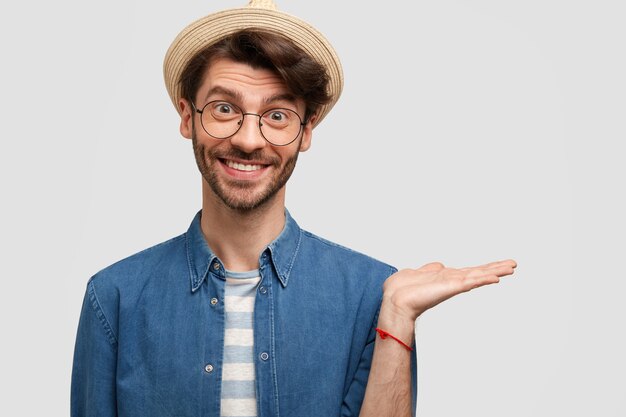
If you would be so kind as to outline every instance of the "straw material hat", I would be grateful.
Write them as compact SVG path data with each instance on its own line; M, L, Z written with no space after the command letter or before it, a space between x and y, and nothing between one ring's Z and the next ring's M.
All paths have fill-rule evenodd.
M330 80L328 90L331 100L328 104L321 106L315 125L319 124L334 105L340 96L343 86L343 72L338 56L326 38L317 30L307 23L291 15L278 11L273 0L250 0L247 7L226 10L208 15L192 23L180 32L167 51L164 62L164 75L167 91L176 109L180 112L178 104L181 97L181 89L179 83L180 76L190 60L199 52L210 45L235 32L244 29L260 29L279 34L289 39L326 68Z

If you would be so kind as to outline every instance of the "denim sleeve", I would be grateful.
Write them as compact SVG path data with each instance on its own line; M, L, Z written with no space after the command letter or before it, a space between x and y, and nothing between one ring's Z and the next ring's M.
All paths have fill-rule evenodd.
M84 299L77 334L73 364L71 388L71 417L109 417L117 415L115 383L116 375L117 339L98 300L93 281L89 281Z
M375 325L371 330L366 344L360 359L358 367L353 379L344 398L341 410L341 417L358 417L362 404L372 361L375 342ZM378 311L374 322L377 323Z

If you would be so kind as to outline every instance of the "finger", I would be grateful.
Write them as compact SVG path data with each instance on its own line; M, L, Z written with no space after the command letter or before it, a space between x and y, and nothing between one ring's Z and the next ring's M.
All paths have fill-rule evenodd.
M420 290L414 293L423 296L427 296L432 300L436 300L437 304L456 295L467 292L480 287L497 283L501 280L497 275L491 274L469 277L465 274L453 274L454 278L443 281L439 281L435 283L431 283L427 286L423 285L417 285L413 287Z
M500 277L514 274L514 268L509 264L503 264L501 265L496 265L486 268L476 268L465 271L469 278L475 278L483 276L494 275Z
M478 268L479 269L484 269L507 265L513 268L517 267L517 262L511 259L507 259L509 260L504 260L493 262L478 266L461 268L461 270L465 271Z
M487 285L495 284L500 282L500 277L496 275L483 275L472 280L472 288L470 289L473 289Z
M465 292L484 286L499 283L500 277L494 274L487 274L483 275L471 277L467 277L463 280L461 285L462 289L461 292Z

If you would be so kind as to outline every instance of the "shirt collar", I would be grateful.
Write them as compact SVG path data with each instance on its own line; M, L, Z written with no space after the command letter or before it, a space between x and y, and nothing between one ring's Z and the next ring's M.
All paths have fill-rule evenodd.
M285 208L285 224L283 229L279 236L267 246L263 253L269 253L269 256L282 286L286 288L290 275L301 241L301 229ZM209 268L216 261L217 257L210 249L202 232L200 223L201 215L201 210L195 216L186 234L186 245L188 264L190 273L191 287L192 292L195 292L202 284L209 272Z
M291 216L287 209L285 209L285 225L280 235L272 242L268 245L267 249L270 253L271 259L282 287L286 287L289 280L290 274L299 249L302 237L302 232L299 226Z
M186 234L186 243L187 257L190 274L192 292L195 292L201 285L208 274L210 266L217 257L210 249L202 232L200 223L201 215L201 210L195 216Z

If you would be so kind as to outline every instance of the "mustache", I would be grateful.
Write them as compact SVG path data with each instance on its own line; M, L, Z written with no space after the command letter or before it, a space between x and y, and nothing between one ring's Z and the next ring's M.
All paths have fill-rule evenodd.
M250 153L247 153L235 148L231 148L226 150L213 149L209 151L209 156L216 159L236 159L244 161L254 161L259 162L263 164L270 165L276 165L280 164L279 158L273 156L267 155L261 150L257 150Z

